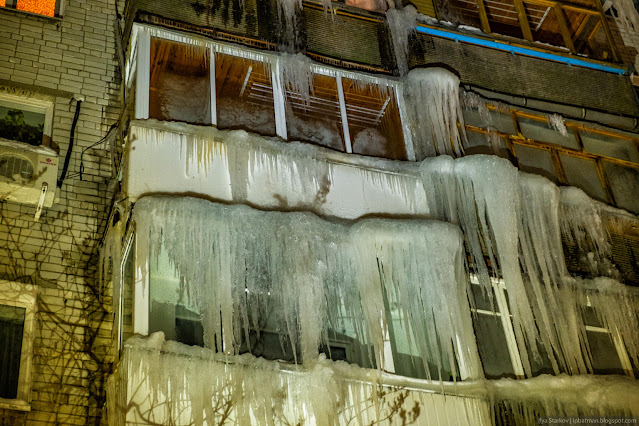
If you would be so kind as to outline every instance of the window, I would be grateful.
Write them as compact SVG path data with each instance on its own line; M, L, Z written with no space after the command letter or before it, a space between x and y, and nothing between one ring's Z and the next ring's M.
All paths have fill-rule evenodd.
M36 290L34 286L6 281L0 281L0 348L3 348L0 352L0 408L5 407L20 409L27 409L30 401L31 375L31 363L35 322Z
M35 146L43 145L47 146L51 146L51 133L53 109L53 103L48 101L35 99L24 96L9 95L0 93L0 138L29 144Z
M0 6L4 7L51 17L62 17L63 0L0 0Z
M221 129L241 129L267 136L276 136L274 102L270 68L263 62L217 53L215 57L216 100L217 126Z
M310 143L341 152L401 160L411 159L414 154L407 152L400 111L403 105L398 95L400 84L391 80L366 77L316 64L305 57L303 61L293 56L259 53L210 42L202 44L185 36L159 30L139 27L134 33L127 74L137 76L135 92L136 102L135 115L137 119L151 118L164 121L177 121L201 125L213 125L221 129L240 129L266 136L278 136L286 140Z
M151 42L151 61L149 91L149 117L160 120L173 121L182 121L194 124L211 124L210 85L210 68L209 51L205 48L153 38Z
M134 251L134 237L131 237L124 248L121 266L121 278L120 282L121 288L118 313L118 334L117 336L118 350L121 350L125 341L133 335L133 304L134 272L134 263L133 259Z

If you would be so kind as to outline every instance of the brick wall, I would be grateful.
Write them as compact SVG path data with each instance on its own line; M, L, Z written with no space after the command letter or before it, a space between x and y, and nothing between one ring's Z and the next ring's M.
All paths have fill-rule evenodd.
M51 19L0 8L0 92L34 93L54 100L52 142L59 147L59 177L69 145L70 131L76 106L73 96L84 96L67 177L59 191L59 199L51 208L45 209L39 222L34 221L35 206L8 202L0 203L0 278L37 285L39 290L35 345L31 412L23 413L0 409L0 424L83 424L99 422L103 400L103 378L110 367L109 351L112 318L109 298L101 294L95 277L97 250L107 219L113 191L113 183L108 146L104 143L88 148L105 136L119 114L119 73L115 51L114 25L116 5L114 0L67 0L63 19ZM87 149L83 157L84 173L80 180L81 152Z

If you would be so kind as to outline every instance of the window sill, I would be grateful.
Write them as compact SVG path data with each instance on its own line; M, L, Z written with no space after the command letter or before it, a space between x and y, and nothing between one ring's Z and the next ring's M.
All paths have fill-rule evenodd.
M28 412L32 410L30 404L23 400L17 399L8 399L0 398L0 409L19 411Z
M56 16L52 17L35 13L7 7L0 6L0 11L5 11L8 13L15 13L34 17L43 19L43 20L57 24L61 22L63 18Z

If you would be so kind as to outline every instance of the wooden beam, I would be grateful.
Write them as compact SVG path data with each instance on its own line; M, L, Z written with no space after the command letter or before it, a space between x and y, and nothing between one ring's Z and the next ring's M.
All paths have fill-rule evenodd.
M483 0L476 0L476 2L478 9L483 32L487 34L491 34L490 24L489 24L484 2Z
M603 166L602 158L596 158L595 161L597 173L602 187L606 196L608 202L613 206L617 206L615 198L613 194Z
M609 43L612 52L613 60L617 62L621 60L615 44L613 40L612 32L611 31L604 11L600 0L594 0L597 8L600 14L601 23Z
M567 24L565 15L563 10L560 5L555 5L553 8L555 12L559 27L566 46L572 53L576 53L576 51L569 28Z
M590 8L583 6L573 4L555 0L526 0L530 3L547 7L553 7L558 5L564 9L568 10L572 10L592 15L599 15L600 12L595 8Z
M522 33L525 39L531 42L534 41L525 9L523 2L523 0L514 0L514 4L516 9Z

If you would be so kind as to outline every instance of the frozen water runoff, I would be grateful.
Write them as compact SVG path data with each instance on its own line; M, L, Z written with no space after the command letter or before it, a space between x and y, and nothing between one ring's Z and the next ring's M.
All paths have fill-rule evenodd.
M218 349L220 353L164 341L162 334L129 341L120 375L111 378L111 420L122 420L127 402L113 398L114 393L147 404L151 421L201 424L204 417L212 424L229 418L238 424L304 422L316 424L364 423L385 418L385 398L397 400L376 383L393 383L393 393L405 390L412 396L400 398L403 416L413 415L426 425L425 416L412 408L428 405L423 399L450 394L463 395L459 408L464 420L441 417L441 424L474 424L477 418L490 422L492 416L480 400L502 404L519 425L539 415L639 415L639 383L624 377L594 377L584 317L586 306L594 307L600 323L622 344L632 364L639 365L639 292L609 278L587 280L568 276L561 242L562 234L590 254L598 272L609 266L610 248L602 217L610 208L593 201L577 188L560 189L544 178L520 172L506 160L493 156L470 156L457 159L444 155L415 164L362 159L362 164L395 171L393 180L381 179L376 183L401 197L412 197L421 189L429 203L429 220L373 218L351 222L326 220L307 212L265 212L241 204L223 205L187 197L144 197L134 208L138 259L150 259L151 268L164 250L179 278L180 302L200 312L206 347ZM330 166L321 149L234 136L245 132L227 132L226 141L199 134L185 150L191 165L205 171L212 155L227 159L236 203L244 203L246 181L264 164L290 193L320 190L320 176L330 175ZM524 375L532 377L531 363L546 355L557 377L544 376L525 380L484 381L470 312L474 304L468 276L475 273L484 292L491 292L496 281L505 285ZM360 344L371 365L384 366L390 318L399 318L405 327L393 331L408 343L410 354L422 361L429 380L407 379L326 360L317 349L329 342L331 330L344 330ZM239 354L250 342L250 334L259 334L265 317L272 315L278 331L295 349L296 365L288 366ZM430 113L439 118L438 127L426 128L424 136L443 144L463 140L452 116L459 113L459 102L449 95L459 89L443 71L431 79L444 83L446 102L434 102ZM122 229L114 228L108 237L103 260L117 262ZM425 93L432 88L424 75L410 83ZM152 142L163 130L148 128L143 139ZM126 386L142 382L140 395ZM462 378L462 382L446 383L449 376ZM471 257L466 263L464 241Z

